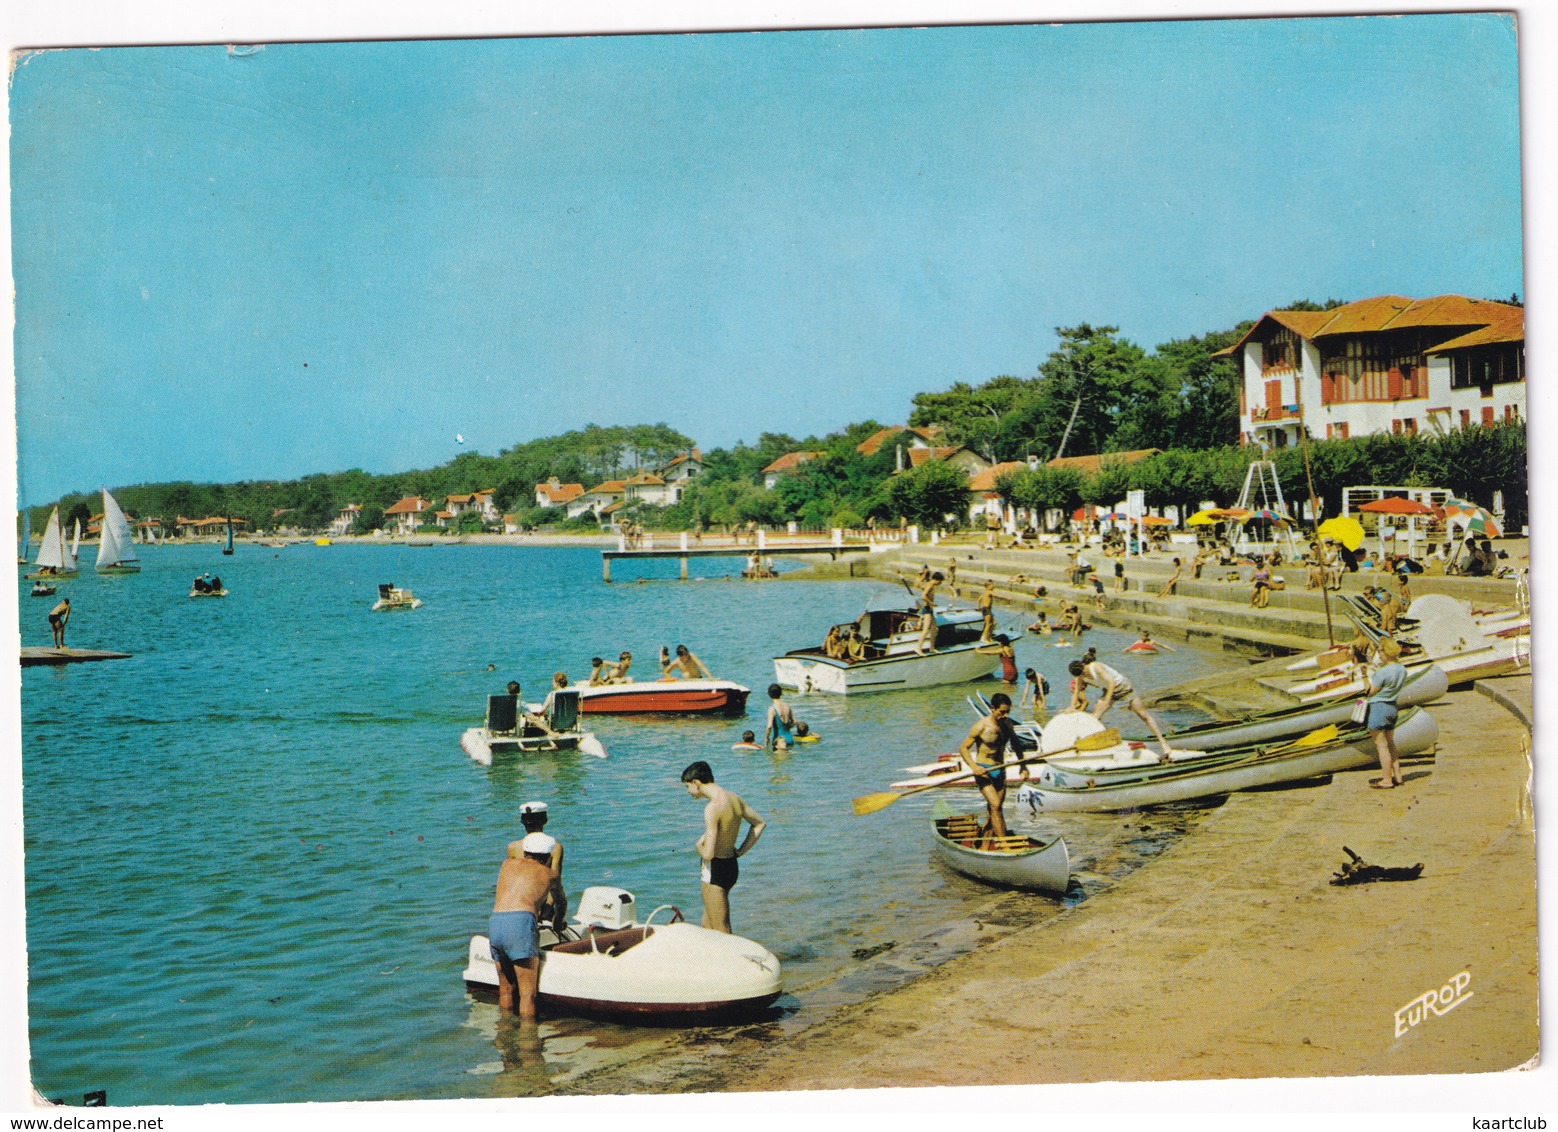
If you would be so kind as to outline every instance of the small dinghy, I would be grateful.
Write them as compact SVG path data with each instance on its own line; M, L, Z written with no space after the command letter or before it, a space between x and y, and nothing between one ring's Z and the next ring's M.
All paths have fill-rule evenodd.
M43 597L52 596L57 593L57 586L51 585L41 581L35 581L30 590L30 595L34 597Z
M744 713L750 689L733 681L713 679L677 679L590 686L586 684L579 687L580 711L586 714L715 714L738 715Z
M990 885L1061 895L1067 891L1070 875L1068 850L1062 837L1042 842L1030 836L1013 834L997 839L986 836L978 818L971 815L956 815L933 820L932 843L937 857L950 868L966 876Z
M705 1024L713 1019L746 1015L770 1006L782 992L780 960L755 941L682 922L681 912L668 904L655 909L641 924L635 921L634 895L621 889L597 886L584 891L579 912L561 939L544 927L537 1005L544 1013L594 1016L629 1022ZM464 978L468 991L488 997L496 995L498 980L487 937L479 935L471 938ZM662 910L670 912L670 923L651 923Z
M544 705L532 705L523 712L514 694L490 695L488 699L486 726L466 729L461 739L461 747L473 760L484 765L492 765L494 755L519 754L523 755L578 750L595 757L606 758L606 749L593 734L578 729L579 695L577 690L570 688L553 692L550 711L543 711Z
M378 587L379 596L370 609L374 611L413 610L421 607L423 603L408 589L401 588L388 583L381 583Z

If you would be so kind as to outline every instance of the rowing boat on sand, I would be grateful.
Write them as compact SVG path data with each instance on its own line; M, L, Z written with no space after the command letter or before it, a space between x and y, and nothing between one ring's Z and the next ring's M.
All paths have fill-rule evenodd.
M1011 835L998 839L984 836L979 819L969 815L957 815L933 820L932 843L937 857L951 869L982 882L1000 887L1064 894L1069 884L1069 855L1064 839L1057 837L1045 843L1026 835Z

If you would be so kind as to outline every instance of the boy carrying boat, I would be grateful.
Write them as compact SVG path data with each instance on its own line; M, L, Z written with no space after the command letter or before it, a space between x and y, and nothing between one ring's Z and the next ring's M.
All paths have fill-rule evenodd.
M967 768L977 773L973 781L987 802L988 816L986 831L993 838L1006 837L1003 811L1006 788L1006 772L1003 765L1008 744L1016 750L1016 738L1009 719L1012 703L1009 695L1001 691L990 698L990 713L974 724L959 749L959 754Z

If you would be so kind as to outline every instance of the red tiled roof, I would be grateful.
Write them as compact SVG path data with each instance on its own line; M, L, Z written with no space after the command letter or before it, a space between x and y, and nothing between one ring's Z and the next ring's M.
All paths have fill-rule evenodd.
M970 478L968 487L971 492L992 492L999 477L1006 473L1026 468L1027 464L1021 461L1009 461L1000 463L976 473Z
M1419 300L1393 295L1378 296L1349 303L1324 312L1267 311L1236 344L1214 356L1230 356L1253 337L1270 321L1285 326L1307 339L1346 334L1369 333L1418 327L1478 328L1504 322L1519 315L1523 322L1523 309L1509 304L1449 294Z
M1475 346L1524 341L1524 310L1516 307L1513 312L1489 325L1452 339L1425 351L1429 355Z
M919 467L930 459L946 460L965 448L961 444L947 447L921 448L913 448L908 451L909 460L911 467Z
M790 470L811 459L823 456L825 452L815 451L794 451L782 456L763 469L763 473L773 473Z
M1084 475L1096 475L1105 464L1133 464L1154 455L1159 454L1162 450L1155 448L1141 450L1135 450L1059 458L1048 462L1048 467L1060 469L1067 468L1077 471Z
M384 510L384 515L409 514L419 513L430 505L420 497L405 497Z
M536 493L548 499L554 506L569 502L583 494L585 490L582 484L574 483L558 484L555 488L548 483L536 484Z
M909 432L928 443L933 442L943 431L940 425L912 427L900 426L892 426L881 429L857 445L857 452L866 456L875 455L888 440L904 432Z
M632 477L626 482L626 486L645 486L664 485L665 481L658 476L647 472L640 472Z
M625 485L624 481L618 480L607 480L591 488L583 494L612 493L619 494L624 490Z

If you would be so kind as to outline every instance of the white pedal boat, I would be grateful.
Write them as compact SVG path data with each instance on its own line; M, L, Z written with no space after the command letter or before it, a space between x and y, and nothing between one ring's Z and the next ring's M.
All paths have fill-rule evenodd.
M706 1022L715 1018L748 1014L770 1006L783 991L779 959L755 941L681 922L681 912L668 905L654 909L642 924L634 921L634 895L621 889L597 886L586 889L568 939L558 940L549 929L542 929L542 955L537 1007L552 1014L580 1014L633 1022ZM468 991L485 996L496 996L498 980L487 937L477 934L470 941L464 979ZM671 910L672 923L650 923L663 908Z
M372 611L414 610L421 607L423 603L420 599L415 597L411 590L398 587L387 583L378 585L379 598L371 606Z
M570 687L553 692L549 712L544 705L519 705L513 693L488 696L486 726L468 728L461 736L461 748L473 761L491 766L495 755L528 755L577 750L597 758L607 758L607 752L595 735L577 728L579 692ZM537 718L545 720L544 726L535 722Z

